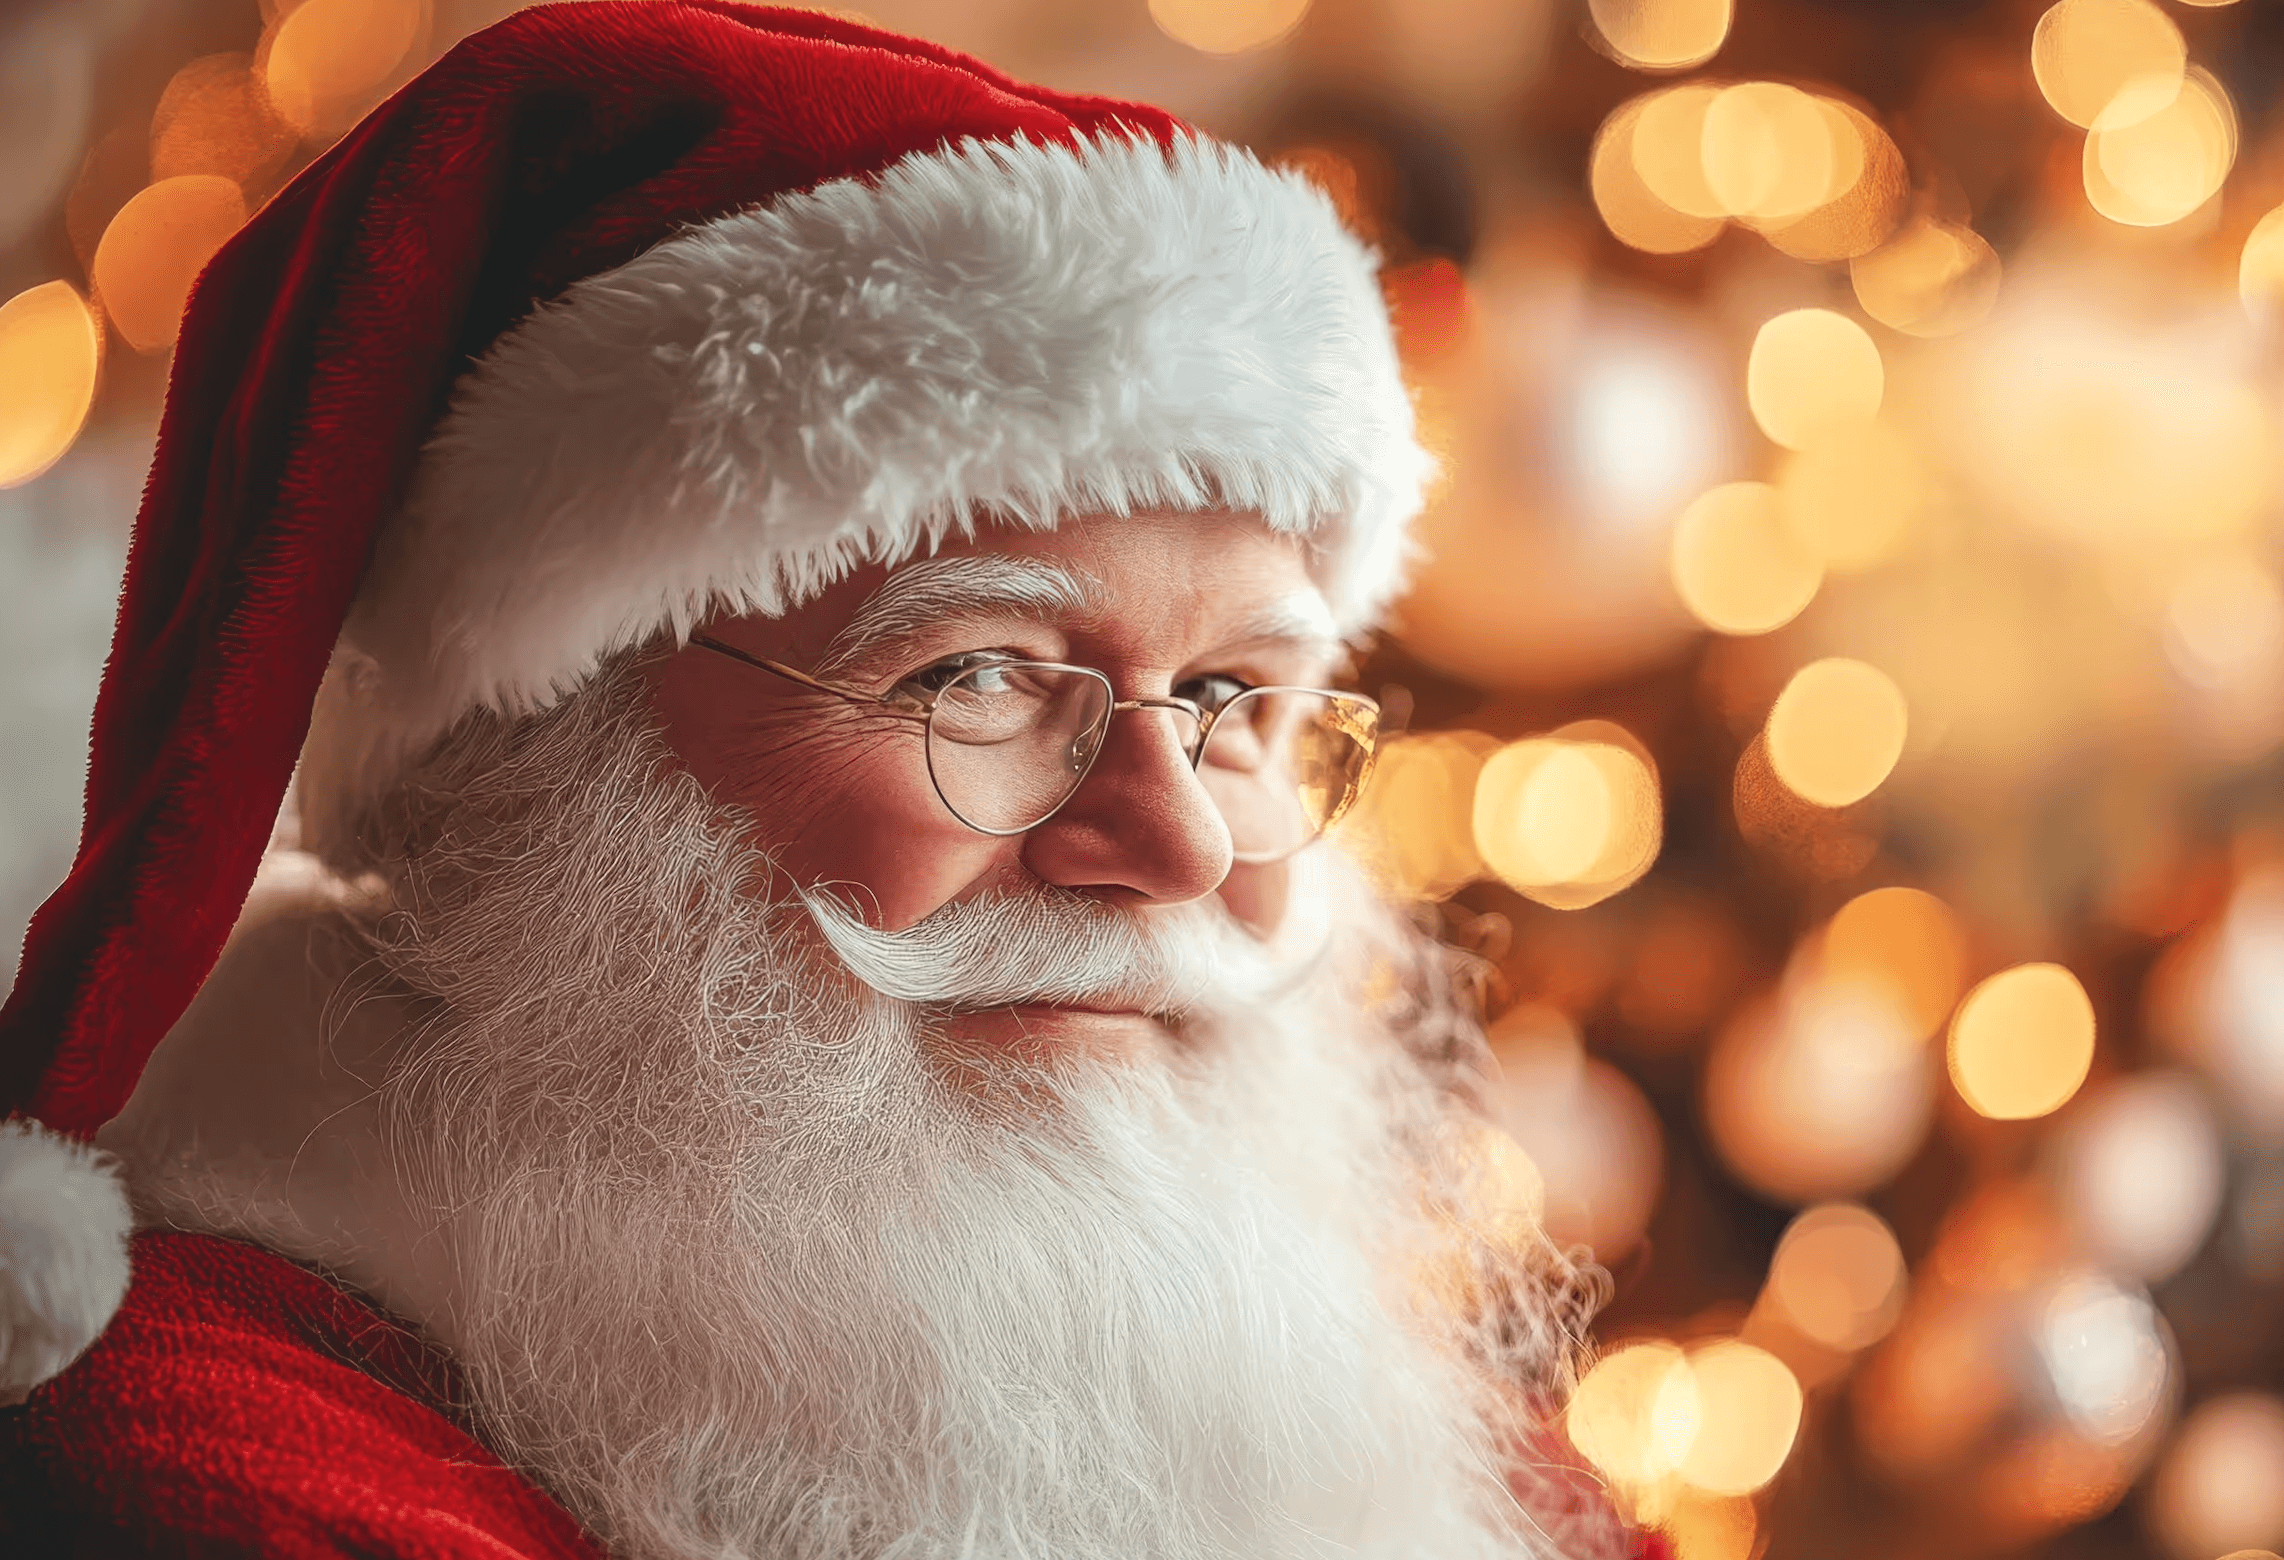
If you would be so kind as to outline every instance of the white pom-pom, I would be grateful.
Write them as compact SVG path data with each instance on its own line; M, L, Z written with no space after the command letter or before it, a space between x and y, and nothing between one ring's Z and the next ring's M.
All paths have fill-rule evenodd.
M59 1373L100 1335L124 1298L129 1276L127 1241L132 1219L124 1191L107 1158L89 1147L26 1121L0 1122L0 1404L21 1402L34 1387Z

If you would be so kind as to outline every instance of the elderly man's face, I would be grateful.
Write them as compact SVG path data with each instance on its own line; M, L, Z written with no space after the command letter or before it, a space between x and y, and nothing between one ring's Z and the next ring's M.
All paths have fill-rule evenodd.
M842 702L696 647L653 669L654 697L670 747L719 798L745 807L779 867L803 886L838 885L854 892L881 930L899 931L955 900L1049 883L1136 909L1185 903L1218 892L1239 919L1267 934L1282 912L1284 868L1233 866L1229 831L1188 764L1173 717L1152 710L1119 714L1082 786L1052 818L1023 834L1001 838L972 830L949 812L929 781L920 725ZM1294 541L1241 514L1080 517L1044 534L999 527L897 568L867 566L784 618L745 617L711 625L721 641L873 694L983 651L1092 666L1107 674L1120 700L1174 694L1211 705L1249 684L1323 684L1339 656L1329 613ZM963 1028L988 1041L996 1022L1025 1037L1118 1049L1132 1041L1132 1016L1029 1011L1014 1015L973 1015Z
M1422 1556L1456 1560L1591 1550L1527 1531L1501 1480L1538 1481L1535 1405L1563 1376L1581 1283L1485 1197L1461 1077L1469 1042L1433 944L1327 851L1303 859L1308 911L1263 945L1214 904L1265 930L1284 867L1231 868L1231 837L1160 709L1120 712L1065 808L1029 833L999 838L964 827L934 793L920 727L703 649L624 660L544 712L464 723L405 782L421 830L370 915L329 933L281 922L281 968L314 998L348 994L338 1033L242 1054L328 1072L293 1106L265 1085L254 1136L222 1134L238 1172L152 1141L135 1152L166 1215L290 1241L431 1330L457 1361L484 1438L623 1554L907 1555ZM1091 520L1042 537L1001 533L896 570L872 570L786 620L711 624L718 641L873 692L965 653L995 652L1095 666L1123 697L1221 702L1237 685L1325 681L1327 614L1295 547L1240 516ZM1209 753L1205 768L1255 842L1260 816ZM830 894L788 903L788 885L853 887L871 926ZM1544 1478L1550 1522L1580 1505L1559 1469ZM1263 747L1221 749L1285 786ZM765 895L749 880L758 843L780 878ZM244 1013L280 1000L257 974Z

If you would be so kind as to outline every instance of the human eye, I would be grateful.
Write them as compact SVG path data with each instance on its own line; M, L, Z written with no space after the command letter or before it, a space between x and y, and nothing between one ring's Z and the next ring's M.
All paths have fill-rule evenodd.
M943 658L900 679L896 686L925 696L939 695L957 680L964 689L987 694L1008 691L1008 673L1002 666L1016 658L1004 651L970 651Z
M1187 700L1208 711L1219 710L1255 686L1243 679L1224 673L1211 673L1189 678L1173 688L1174 695Z
M955 657L932 665L904 685L926 700L934 739L978 748L1020 741L1045 729L1076 731L1087 723L1089 679L1068 669L1001 655Z

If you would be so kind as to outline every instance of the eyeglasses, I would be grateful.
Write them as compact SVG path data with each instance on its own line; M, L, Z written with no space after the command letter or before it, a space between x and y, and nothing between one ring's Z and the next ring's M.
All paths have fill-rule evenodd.
M1379 707L1355 693L1284 686L1251 687L1215 707L1176 697L1117 700L1107 675L1091 667L1016 659L984 661L959 671L938 688L921 688L907 682L878 695L832 683L700 633L690 643L822 693L925 725L927 765L935 790L949 811L966 827L994 837L1018 835L1049 820L1081 786L1103 746L1113 715L1130 710L1160 710L1173 717L1186 757L1228 826L1237 860L1255 864L1283 859L1315 840L1350 808L1370 773L1378 735Z

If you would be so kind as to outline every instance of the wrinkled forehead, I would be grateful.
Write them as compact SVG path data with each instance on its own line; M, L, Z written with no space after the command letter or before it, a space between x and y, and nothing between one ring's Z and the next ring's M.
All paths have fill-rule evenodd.
M811 634L830 638L823 659L847 665L883 644L953 620L1017 620L1075 632L1281 641L1331 654L1341 646L1335 614L1309 566L1305 543L1241 512L1207 514L1090 515L1068 518L1050 532L991 526L929 555L861 572L817 601Z

